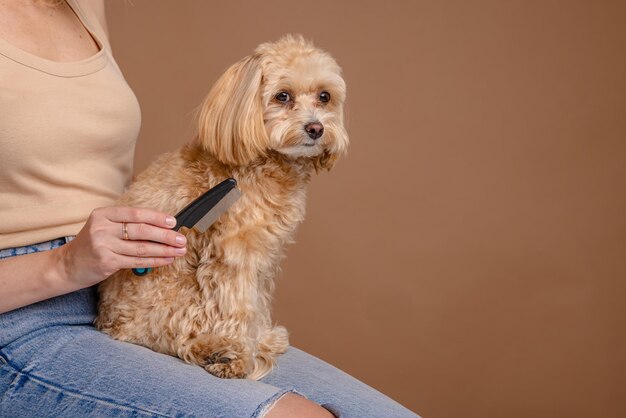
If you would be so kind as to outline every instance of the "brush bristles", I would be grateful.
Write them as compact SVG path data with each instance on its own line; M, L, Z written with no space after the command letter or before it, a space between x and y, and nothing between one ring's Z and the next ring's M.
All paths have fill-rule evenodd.
M205 215L197 222L194 228L201 232L204 232L241 197L241 192L237 189L232 189Z

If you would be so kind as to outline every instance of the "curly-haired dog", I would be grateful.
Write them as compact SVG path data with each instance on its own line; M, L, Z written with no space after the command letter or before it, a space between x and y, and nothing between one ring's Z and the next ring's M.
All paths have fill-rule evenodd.
M187 253L173 264L141 277L133 275L130 270L119 271L100 285L99 313L95 326L117 339L139 344L201 366L216 376L259 379L271 370L277 356L288 348L288 334L284 327L274 325L269 315L274 283L285 244L290 242L298 224L303 221L305 209L305 188L313 172L330 167L349 145L343 121L343 108L346 92L340 68L330 56L299 36L286 36L275 42L262 44L252 54L232 66L221 76L204 101L199 116L199 134L193 141L176 151L162 156L141 174L119 201L120 205L153 208L174 214L205 191L229 177L237 179L242 197L204 233L184 228L180 230L188 239Z

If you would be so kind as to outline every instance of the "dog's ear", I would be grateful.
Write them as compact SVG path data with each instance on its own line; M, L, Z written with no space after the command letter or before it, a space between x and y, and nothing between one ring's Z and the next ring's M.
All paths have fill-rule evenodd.
M264 123L261 86L262 80L262 73L259 55L247 57L230 67L220 78L206 97L199 114L199 139L204 148L222 162L231 165L245 165L264 153L268 146L269 140Z

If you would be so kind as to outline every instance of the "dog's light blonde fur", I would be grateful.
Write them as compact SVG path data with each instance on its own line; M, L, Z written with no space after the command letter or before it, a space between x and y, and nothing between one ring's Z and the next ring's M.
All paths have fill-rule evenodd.
M172 265L140 278L127 270L119 271L101 284L97 327L117 339L139 344L201 366L216 376L259 379L271 370L277 356L288 348L288 334L284 327L273 325L270 316L270 301L284 246L291 241L295 229L305 216L305 187L312 173L322 168L330 168L347 147L348 137L343 124L344 83L340 68L330 56L299 36L286 36L275 42L260 45L255 52L227 70L209 93L199 113L199 136L179 150L162 156L141 174L119 201L120 205L152 208L175 214L196 197L228 177L236 178L243 195L205 234L185 227L180 230L188 238L187 253ZM320 138L312 139L303 128L313 122L320 122L325 130ZM287 91L291 100L287 103L279 101L275 95ZM320 100L321 91L330 94L330 101Z

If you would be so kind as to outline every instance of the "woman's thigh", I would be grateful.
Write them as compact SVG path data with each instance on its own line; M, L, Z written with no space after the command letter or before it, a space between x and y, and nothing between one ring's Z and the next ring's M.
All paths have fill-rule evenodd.
M158 353L137 345L116 341L87 325L55 326L30 333L4 347L0 352L0 417L42 416L53 417L98 416L115 417L140 416L259 417L286 392L297 392L322 405L339 417L379 418L414 417L417 416L392 400L336 368L295 348L291 348L281 357L275 370L260 382L245 380L216 378L199 367L187 364L176 358Z
M29 416L68 417L98 416L115 417L147 416L250 417L262 416L264 411L285 393L293 389L254 381L216 378L199 367L187 364L173 357L157 353L143 347L114 340L89 326L57 326L33 332L2 348L0 352L0 417L25 417Z

